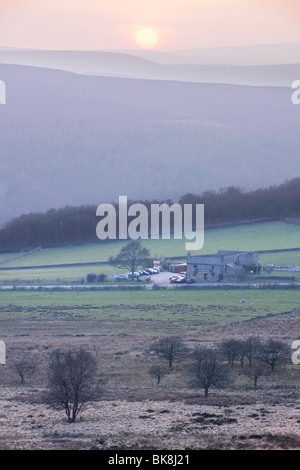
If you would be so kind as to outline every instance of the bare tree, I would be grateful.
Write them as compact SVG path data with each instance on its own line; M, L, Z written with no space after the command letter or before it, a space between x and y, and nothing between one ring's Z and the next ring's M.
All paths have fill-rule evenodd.
M244 375L248 377L253 382L254 390L257 390L258 379L263 376L268 374L267 373L266 366L260 363L258 363L251 366L246 367L244 370Z
M275 366L283 364L287 362L290 357L290 348L284 343L278 340L270 339L268 341L261 345L260 351L259 353L259 357L261 361L266 363L271 367L271 371L274 371Z
M241 367L243 368L244 366L246 355L246 342L242 340L240 340L239 343L239 349L238 354Z
M239 357L241 350L241 344L239 340L231 339L227 339L229 340L223 340L219 347L219 350L222 356L227 360L229 365L234 366L234 364L235 360Z
M33 358L25 358L24 359L20 359L20 360L15 362L14 367L18 375L19 375L21 384L24 384L25 378L25 376L32 376L34 373L36 369L37 365L37 361Z
M125 269L130 271L132 276L132 281L134 278L134 273L136 270L149 262L150 254L149 250L142 246L140 240L133 240L121 249L119 253L114 257L109 257L109 263L114 266Z
M171 369L174 361L177 359L180 359L184 357L187 351L187 349L182 340L180 336L169 336L161 339L157 341L157 342L150 346L150 350L155 352L158 356L163 358L167 360L170 368Z
M100 345L96 344L93 344L93 349L95 353L95 354L97 358L100 350Z
M158 386L162 378L165 374L165 370L159 365L152 365L149 372L151 376L155 377L157 381L157 386Z
M202 389L204 389L204 395L207 399L209 390L213 386L219 386L225 383L226 379L226 374L224 368L220 362L219 362L217 353L214 349L200 347L194 350L193 359L191 368L191 372L193 376Z
M257 357L261 347L261 342L259 337L255 336L249 336L244 342L243 340L243 345L244 357L246 357L248 361L249 366L252 367L253 363L253 362Z
M47 402L55 408L64 410L66 414L69 423L74 423L78 415L82 410L85 404L99 397L99 387L95 380L96 368L96 362L94 357L84 349L75 352L69 351L66 352L56 351L52 358L50 368L49 385L48 392L46 396Z

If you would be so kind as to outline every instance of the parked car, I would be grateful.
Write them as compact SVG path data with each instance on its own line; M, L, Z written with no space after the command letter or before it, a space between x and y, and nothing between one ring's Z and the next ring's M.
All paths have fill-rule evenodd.
M140 270L138 271L141 276L149 276L149 273L147 271L143 270Z
M173 278L174 277L179 278L186 277L186 276L185 272L184 274L180 273L175 273L177 274L172 274L169 279Z
M155 273L153 268L145 268L145 272L146 270L151 276L151 274L155 274Z
M139 272L134 272L134 277L140 277L140 276ZM132 278L132 273L127 273L128 278Z
M170 280L171 283L175 283L181 280L182 278L183 280L182 276L180 276L174 275L176 276L171 276L169 280Z
M117 280L121 280L128 279L128 275L126 274L120 274L116 276L114 276L114 280L119 281Z

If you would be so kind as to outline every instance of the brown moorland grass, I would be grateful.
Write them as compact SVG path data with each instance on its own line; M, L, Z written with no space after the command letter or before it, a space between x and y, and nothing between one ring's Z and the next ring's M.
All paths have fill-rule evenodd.
M258 390L253 390L253 385L241 372L241 367L237 364L230 370L229 381L224 388L212 388L207 399L203 398L203 391L192 386L188 374L189 358L175 362L173 370L169 371L166 363L147 351L147 347L158 338L158 326L143 331L142 320L134 319L131 328L122 327L122 319L118 319L116 331L112 319L99 323L97 331L91 329L98 323L69 313L65 321L61 310L59 316L44 317L42 306L36 306L39 310L30 311L19 303L18 312L11 311L5 320L1 320L1 327L7 348L7 365L0 368L0 449L213 449L300 449L300 438L298 430L300 419L300 368L291 364L259 379ZM95 355L98 365L98 376L102 381L103 393L99 401L88 404L73 426L67 423L63 412L51 409L42 399L47 382L50 353L56 349L76 349L83 346ZM171 313L169 322L159 322L159 312L157 307L154 311L160 327L165 326L159 334L179 333L187 346L193 349L196 345L217 346L223 338L245 338L251 335L258 335L261 339L276 338L289 344L299 337L300 309L265 315L259 315L231 322L204 322L195 324L193 320L180 330L183 320L176 321ZM25 374L23 386L14 364L24 358L37 364L33 374ZM159 363L166 373L158 387L155 379L149 373L151 365ZM134 331L134 324L140 326ZM27 314L22 316L23 308Z

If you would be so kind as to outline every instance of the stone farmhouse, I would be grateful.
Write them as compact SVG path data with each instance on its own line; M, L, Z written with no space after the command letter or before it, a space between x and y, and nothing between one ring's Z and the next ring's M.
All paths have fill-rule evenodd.
M216 255L199 256L195 256L188 253L187 260L187 269L186 267L187 278L196 282L206 281L210 282L233 281L241 279L248 273L255 273L259 265L259 260L257 252L230 251L228 250L219 250Z

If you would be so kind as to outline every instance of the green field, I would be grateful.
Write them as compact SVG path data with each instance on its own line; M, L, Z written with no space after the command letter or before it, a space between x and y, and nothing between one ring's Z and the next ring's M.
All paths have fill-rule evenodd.
M19 253L0 253L0 261L2 261L8 258L10 258L18 254Z
M41 266L47 265L98 262L106 262L111 255L116 255L127 242L111 241L101 242L97 243L49 249L44 250L6 264L1 267L16 267L37 266L42 268L30 270L0 271L0 281L26 280L30 281L42 279L52 281L61 280L70 281L84 277L91 272L113 274L114 270L110 265L106 264L102 266L91 266L69 267L45 269ZM202 250L192 254L214 254L220 249L253 251L258 250L269 250L300 247L300 225L294 225L281 222L266 223L243 225L225 228L211 229L205 231L205 242ZM152 256L162 258L186 256L185 245L185 240L143 240L142 244L149 249ZM265 264L275 264L300 265L300 252L288 252L286 253L278 253L264 254L260 256L260 261ZM2 254L0 259L6 256Z
M55 282L59 282L63 281L65 283L77 281L79 282L81 278L86 278L87 274L91 273L112 275L118 272L108 264L103 266L86 266L59 268L60 267L46 268L39 268L27 270L16 270L0 271L0 281L10 281L10 282L22 280L31 282L32 281L39 283L43 281Z
M260 257L260 262L265 265L270 264L284 266L282 265L293 266L300 266L300 251L298 252L284 252L276 253L264 254L260 254L259 259Z
M211 229L205 231L205 242L202 250L192 254L209 254L217 252L220 249L253 251L258 250L268 250L300 247L300 225L293 225L282 222L269 222L271 223L253 224L225 228ZM54 264L93 262L106 261L110 255L115 255L126 242L116 241L109 241L103 242L99 241L99 243L42 250L31 255L7 264L7 266L34 266ZM184 240L161 240L143 240L142 244L150 250L152 256L167 257L186 256Z
M257 317L289 311L300 306L299 290L223 290L205 289L201 290L152 291L78 292L0 292L1 325L2 334L42 334L51 333L55 335L80 333L87 334L135 334L144 335L156 333L161 334L199 330L204 326L248 320Z

